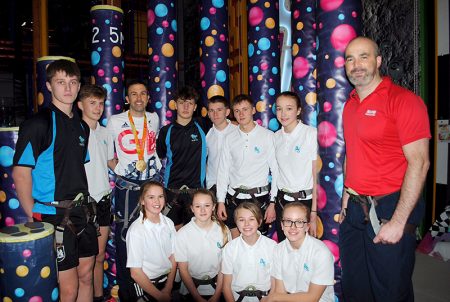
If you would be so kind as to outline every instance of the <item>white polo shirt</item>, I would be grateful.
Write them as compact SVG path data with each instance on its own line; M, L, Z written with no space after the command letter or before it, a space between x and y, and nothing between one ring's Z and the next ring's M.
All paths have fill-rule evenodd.
M279 169L279 177L277 183L279 190L284 189L292 192L313 189L312 161L317 160L317 152L318 148L317 137L317 129L299 122L295 129L290 133L286 133L283 128L279 130L275 133L275 139L276 157ZM311 195L306 198L311 198Z
M148 130L148 134L145 140L144 160L147 162L147 169L141 172L136 169L136 163L138 160L138 155L136 151L136 144L135 139L128 116L128 111L111 116L108 121L107 127L109 135L111 135L114 141L118 160L118 164L115 168L114 172L118 175L135 180L144 180L153 178L160 170L162 165L156 151L156 138L159 131L159 116L155 113L146 112ZM143 131L144 117L133 117L139 140L143 140Z
M195 222L196 217L193 217L190 222L181 228L177 233L176 237L175 258L177 262L188 262L189 273L193 278L202 279L205 277L214 278L220 271L220 267L222 256L222 250L224 243L224 238L221 227L217 223L213 223L209 230L201 229ZM214 295L215 289L210 285L201 285L197 288L200 295ZM183 282L179 292L184 295L189 293ZM231 241L231 234L227 227L227 235L228 241Z
M109 181L107 161L114 158L114 147L112 137L108 133L107 129L103 127L97 122L97 126L96 129L90 129L88 146L90 161L85 164L85 168L88 184L89 193L92 198L99 202L103 196L111 192Z
M271 200L275 199L277 192L278 166L276 160L275 153L274 136L273 132L256 124L255 128L249 133L244 133L238 127L227 135L224 140L223 148L219 163L217 179L217 197L219 202L224 202L227 191L231 194L235 194L233 188L242 187L253 188L266 186L269 182L269 168L272 176L271 187ZM250 198L249 194L239 194L237 198ZM265 195L266 193L256 195L256 196Z
M132 223L126 235L127 257L127 268L142 268L149 279L153 279L170 272L172 264L169 258L174 253L176 232L174 225L171 219L161 214L160 215L160 223L156 224L147 219L143 220L143 215L141 211L139 218Z
M235 292L243 290L249 286L254 286L257 290L268 291L271 287L271 271L273 268L273 253L277 242L262 235L258 232L259 236L258 241L252 246L248 245L242 238L242 236L237 237L226 245L223 251L222 258L222 274L232 274L232 282L231 286L235 300L240 296ZM242 301L258 301L257 297L247 297Z
M215 186L217 181L217 173L219 165L220 155L222 149L224 137L233 130L237 128L237 126L233 124L228 120L227 121L228 125L222 130L219 130L213 125L206 135L207 149L207 153L206 178L206 186L209 190L214 184Z
M334 257L326 245L321 241L306 234L306 237L299 249L293 249L287 238L280 243L275 247L272 275L275 278L283 281L286 291L290 293L307 292L309 288L309 284L312 283L319 285L326 285L326 288L319 302L335 302L334 291Z

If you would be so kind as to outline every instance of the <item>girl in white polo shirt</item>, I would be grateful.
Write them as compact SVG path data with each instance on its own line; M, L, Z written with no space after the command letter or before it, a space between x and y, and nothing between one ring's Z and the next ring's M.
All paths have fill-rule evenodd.
M175 258L178 264L179 271L183 282L180 289L180 294L183 295L186 301L219 301L222 293L222 281L223 277L220 271L220 267L222 256L222 250L226 243L231 240L231 234L229 230L215 215L216 202L212 192L205 189L199 189L194 193L191 208L194 215L190 222L181 228L177 233L176 241Z
M308 301L333 302L335 301L334 291L333 287L334 281L334 257L326 245L321 241L313 237L308 234L310 214L308 207L299 202L294 202L286 205L283 212L282 219L282 227L287 239L278 244L274 253L272 276L275 280L275 289L263 300L264 302L293 301L297 302Z
M262 235L258 230L263 221L263 217L260 209L255 203L249 202L242 202L236 209L234 213L234 218L238 229L241 235L230 242L225 246L222 257L223 289L224 298L227 302L238 301L248 302L259 301L262 297L267 295L269 291L274 285L274 280L271 280L270 274L273 267L273 254L276 242Z
M139 218L134 221L128 230L126 238L127 254L127 266L130 270L131 276L135 282L135 290L141 294L136 299L141 298L137 301L171 301L171 293L176 272L176 263L174 258L175 240L176 232L173 222L168 217L164 216L161 212L165 205L165 195L163 186L158 182L150 181L142 185L139 203L141 210Z
M285 205L294 201L299 201L308 206L311 211L310 234L316 237L317 201L317 182L316 178L317 170L316 165L318 144L317 143L317 132L316 128L303 124L298 118L301 111L301 103L298 95L292 92L286 91L278 95L276 101L276 110L277 118L283 127L275 133L275 143L276 155L279 171L279 177L277 183L278 188L277 201L275 207L277 218L277 233L279 242L285 239L284 233L282 232L280 223L282 210Z

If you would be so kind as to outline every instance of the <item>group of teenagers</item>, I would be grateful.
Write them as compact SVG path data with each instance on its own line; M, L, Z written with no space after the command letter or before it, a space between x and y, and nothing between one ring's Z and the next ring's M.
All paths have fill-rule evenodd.
M80 72L76 64L65 60L57 60L47 67L47 86L53 97L48 108L21 124L15 153L13 174L16 190L22 206L30 221L43 221L55 225L55 239L61 301L103 301L103 265L111 222L115 221L116 275L120 301L172 301L176 282L182 281L176 298L186 301L334 301L334 257L325 244L317 238L317 130L300 122L301 104L299 97L293 92L282 92L276 98L276 116L282 127L275 133L254 122L255 107L251 96L242 94L237 96L230 103L222 96L213 96L208 100L207 111L213 126L206 132L203 119L194 117L199 96L192 87L182 87L175 96L176 119L161 128L158 115L147 111L149 96L146 85L140 81L127 82L126 99L130 109L110 117L105 128L99 124L105 105L106 92L102 87L90 84L80 85ZM371 274L378 274L364 255L370 247L376 249L382 245L396 248L403 233L396 239L373 235L373 227L361 200L374 197L379 204L386 195L366 194L351 177L343 194L343 205L339 220L347 236L340 244L346 255L341 255L343 270L343 289L348 301L400 301L395 292L404 292L409 280L398 281L387 295L378 297L377 282L371 281ZM370 39L360 37L350 42L346 52L346 72L355 89L350 98L367 91L363 89L390 80L379 75L381 61L376 44ZM275 226L279 243L265 236ZM108 170L115 173L114 191L110 186ZM409 209L401 209L408 220L418 198ZM394 201L388 210L394 222L396 207ZM384 234L392 221L384 220L380 234ZM408 276L409 272L400 267L398 276ZM362 288L356 283L368 280L369 285ZM365 236L375 241L369 248ZM228 120L231 110L236 121ZM111 213L113 193L115 202ZM75 102L82 115L74 107Z

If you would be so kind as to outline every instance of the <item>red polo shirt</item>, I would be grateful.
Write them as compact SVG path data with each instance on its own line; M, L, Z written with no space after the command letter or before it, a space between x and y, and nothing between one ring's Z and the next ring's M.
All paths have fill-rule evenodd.
M375 90L361 102L355 90L351 92L343 111L343 124L346 147L346 165L345 186L353 189L360 194L371 195L382 195L398 191L401 187L407 166L407 162L402 150L402 146L420 139L431 137L429 121L426 106L420 97L406 89L394 84L388 77L384 77L382 81Z

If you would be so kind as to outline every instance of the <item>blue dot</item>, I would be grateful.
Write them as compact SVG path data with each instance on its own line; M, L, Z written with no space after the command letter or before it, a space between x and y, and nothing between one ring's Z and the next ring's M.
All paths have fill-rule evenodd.
M161 109L162 107L162 103L159 101L155 103L155 108L157 109Z
M91 54L91 64L94 66L98 64L100 60L100 55L97 51L93 51Z
M154 11L156 16L161 17L162 17L166 16L168 12L168 8L163 4L157 4Z
M328 165L330 169L331 167L331 169L335 167L335 164L332 162L331 161Z
M268 91L269 93L269 95L274 96L275 94L275 89L274 88L270 88Z
M297 41L298 44L301 44L302 43L302 39L300 38L298 38Z
M17 298L18 296L19 298L24 296L25 292L24 289L20 288L16 288L14 292Z
M256 31L259 31L260 29L259 25L258 27L257 25L255 28Z
M222 0L212 0L212 5L217 8L222 8L224 5L224 1Z
M345 19L345 15L341 13L341 14L338 15L338 19L342 21L343 20Z
M257 50L257 54L260 55L261 53L261 51L259 50Z
M307 7L306 10L306 11L310 13L311 11L312 13L312 8L311 7Z
M169 89L170 88L172 87L172 83L170 81L166 81L165 83L165 87Z
M302 85L300 85L299 88L300 91L303 91L304 90L304 86Z
M259 98L259 99L264 100L265 99L265 95L262 94Z
M339 174L336 179L334 183L334 187L335 191L339 197L342 197L343 185L343 174Z
M110 94L112 90L111 85L109 84L103 84L103 86L102 84L103 88L105 88L108 94Z
M316 55L312 55L313 60L316 61L317 57Z
M326 176L324 177L325 181L328 181L326 182L330 181L330 177L329 176Z
M276 55L276 53L274 52L272 52L272 57L275 57Z
M156 71L160 72L158 71L160 71L160 67L156 67Z
M253 44L249 44L248 47L248 56L251 57L253 56L254 52L254 48Z
M275 116L276 114L276 104L275 102L272 106L272 111Z
M273 118L269 121L269 125L268 126L270 130L275 131L279 129L279 124L276 118Z
M14 151L11 147L7 146L4 146L0 147L0 165L4 167L8 167L12 166L13 162Z
M162 35L163 33L163 29L160 27L159 26L156 30L156 32L158 35Z
M217 61L220 63L223 61L222 58L218 58Z
M8 203L8 204L11 209L15 209L19 208L19 204L20 205L18 200L15 198L11 198Z
M110 106L111 105L111 101L110 100L106 100L105 102L105 106Z
M252 72L256 74L259 70L260 69L256 66L253 66L252 68Z
M171 25L172 30L175 32L177 32L177 21L176 20L172 20Z
M200 22L200 26L202 30L207 30L209 27L210 26L210 22L209 18L205 17L203 17Z
M157 87L156 90L158 92L160 92L161 88L160 90L160 87Z
M97 50L99 52L103 51L102 50L102 47L98 47Z
M221 82L225 82L227 77L225 71L223 70L219 70L218 72L217 70L216 77L217 81Z
M258 41L258 45L259 49L264 50L262 51L269 49L271 45L270 40L267 38L264 37L262 38Z
M121 63L122 64L122 68L124 68L125 67L123 59Z
M104 273L103 278L104 282L103 280L103 288L107 288L109 283L108 277L106 273Z
M105 20L105 24L110 24L110 20L106 19L108 20Z
M107 120L107 118L103 118L101 122L102 125L106 127L107 125L108 118Z
M51 298L53 301L57 301L59 296L59 291L57 287L55 287L52 292L51 294Z
M273 74L276 74L274 75L278 74L278 68L276 67L272 67L272 70L271 70Z

